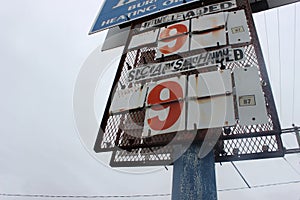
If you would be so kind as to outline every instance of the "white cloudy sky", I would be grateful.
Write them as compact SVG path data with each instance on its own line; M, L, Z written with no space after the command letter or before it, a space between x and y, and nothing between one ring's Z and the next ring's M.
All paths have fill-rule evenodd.
M0 122L0 200L7 200L17 199L24 200L35 199L44 200L53 198L31 197L7 197L2 194L85 195L89 196L98 195L166 194L171 193L172 166L168 171L161 168L148 173L136 174L129 171L120 171L110 168L106 165L97 161L84 148L78 136L78 130L74 120L73 95L78 75L82 74L81 70L84 62L94 50L102 44L105 36L105 32L89 36L87 34L102 2L101 0L70 1L44 0L39 1L29 0L17 1L1 1L0 14L0 23L2 27L0 34ZM292 123L300 125L300 109L299 100L300 70L297 66L299 62L300 34L300 4L298 3L254 15L260 35L281 121L283 127L290 127ZM283 199L300 200L300 183L227 191L222 190L237 188L242 188L246 186L230 164L221 165L217 164L217 179L219 200L228 200L241 199L248 200L259 199L276 200ZM255 186L294 181L300 181L300 155L290 155L286 156L287 162L282 158L268 160L236 163L252 187ZM296 147L295 136L291 134L284 137L284 144L288 147ZM103 65L110 64L114 53L106 53L101 58L97 57ZM101 103L95 105L96 117L101 115L103 98L99 94L95 96ZM154 197L161 200L171 199L169 197ZM109 71L101 74L102 76L108 78ZM75 199L69 197L55 199ZM98 87L101 92L101 81L100 81ZM136 199L153 199L153 198L134 198ZM113 198L117 199L133 199L131 198Z

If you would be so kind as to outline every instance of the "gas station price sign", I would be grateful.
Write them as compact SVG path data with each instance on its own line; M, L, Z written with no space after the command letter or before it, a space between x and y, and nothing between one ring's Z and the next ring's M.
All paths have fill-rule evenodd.
M185 10L180 8L180 12L162 12L146 20L140 19L131 23L131 31L128 38L102 122L94 147L95 152L108 151L113 151L111 164L115 166L142 165L154 165L171 162L173 153L172 148L168 148L169 143L180 144L192 140L203 140L206 134L205 130L214 129L222 132L218 147L216 160L224 161L231 160L252 159L254 154L258 157L282 156L282 147L280 136L280 126L271 89L254 25L249 5L247 0L232 0L228 1L205 1L201 6L194 4ZM136 1L112 1L112 5L128 6L133 9L137 7ZM165 160L157 160L158 155L152 154L153 147ZM147 1L148 4L163 3L167 1ZM269 145L267 154L263 151L265 145Z

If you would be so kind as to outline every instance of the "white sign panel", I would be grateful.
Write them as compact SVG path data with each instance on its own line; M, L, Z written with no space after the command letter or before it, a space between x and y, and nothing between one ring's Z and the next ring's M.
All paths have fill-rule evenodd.
M144 126L143 136L149 136L153 135L166 133L183 130L185 129L185 103L183 100L185 96L186 86L186 76L182 76L169 79L163 80L149 86L149 90L146 101L146 105L147 105L145 117Z
M176 23L166 27L162 28L161 28L158 40L158 49L156 57L159 58L163 56L161 55L170 55L177 54L183 52L187 52L189 49L189 38L187 33L189 32L189 19L188 21L184 21L179 23Z
M145 87L141 88L142 87L136 87L134 88L128 88L116 91L110 108L110 113L116 113L128 110L139 108L143 107L145 101L147 90L149 88Z
M163 25L161 24L166 24L174 22L179 21L187 20L193 18L218 12L232 9L237 7L237 4L235 0L229 0L231 1L226 1L198 8L183 12L174 13L156 18L146 22L142 23L140 30L142 30L153 27Z
M144 127L143 136L151 136L155 135L168 133L185 130L185 114L186 110L185 106L186 102L182 101L181 101L169 103L162 105L158 105L152 106L146 109L145 119L144 123Z
M234 78L236 89L236 93L238 104L239 124L243 125L247 125L264 124L268 123L268 119L265 100L259 76L259 70L255 67L249 67L247 68L236 68L234 71Z
M162 80L154 83L150 83L148 87L148 92L146 102L146 106L150 106L155 105L167 103L175 101L182 100L185 98L186 90L186 76L182 76L178 77L175 77L167 79Z
M229 44L236 44L250 42L250 35L244 10L240 10L238 11L229 13L227 25L228 31L229 40Z
M229 13L218 13L216 14L210 15L192 19L192 26L191 33L192 31L191 44L191 50L217 46L226 45L225 21L228 14Z
M189 101L188 103L187 130L203 129L220 127L227 126L231 126L235 124L234 105L233 98L232 94L227 96L225 95L223 96L218 96L209 98L205 98L194 100Z
M193 75L189 76L189 79L188 96L191 97L201 98L206 97L220 95L231 94L232 92L232 85L231 70L224 70L222 71L215 71L206 73L202 73L197 75Z
M243 61L245 58L245 48L234 48L236 49L228 48L224 48L214 51L209 51L198 54L190 57L177 59L172 61L164 62L142 66L128 71L127 78L127 82L134 82L152 78L157 77L163 76L171 74L174 74L186 71L198 69L204 67L218 66L222 63L224 64L232 62Z
M159 29L157 29L150 31L146 32L136 35L133 36L130 42L128 49L132 49L137 47L142 46L153 43L156 43L159 31Z
M130 28L129 27L123 28L122 29L117 26L117 27L110 28L107 34L101 49L101 51L104 51L116 48L125 45L130 32Z

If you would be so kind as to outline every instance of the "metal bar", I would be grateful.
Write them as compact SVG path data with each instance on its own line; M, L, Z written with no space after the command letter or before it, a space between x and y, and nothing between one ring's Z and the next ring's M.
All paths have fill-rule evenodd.
M217 196L216 181L215 172L214 155L212 150L205 158L199 159L197 155L200 150L201 145L197 144L192 144L187 150L179 159L174 162L173 171L173 177L172 200L217 200Z
M250 26L251 28L252 26L252 38L253 36L252 42L253 42L257 58L260 68L261 76L264 81L267 85L263 87L263 90L265 94L269 104L268 108L270 113L272 113L271 117L273 124L273 129L275 133L277 132L276 136L277 140L278 148L282 153L283 155L283 149L284 149L282 141L280 136L281 128L281 127L277 111L275 104L275 102L271 87L263 56L262 51L258 37L258 35L254 22L253 17L251 12L249 12L248 15L248 22ZM247 9L250 10L250 4L246 4Z
M268 136L272 136L277 134L277 132L273 131L263 131L265 132L261 132L247 133L238 134L228 135L223 135L222 134L221 139L226 140L237 139L246 138L261 137Z
M283 129L282 128L281 133L291 133L295 132L295 128L288 128L287 129Z
M285 154L295 154L296 152L296 154L299 153L300 153L300 148L296 149L287 149L285 152Z
M263 159L270 158L283 157L284 155L284 153L280 151L277 151L273 152L268 152L256 153L246 154L234 155L228 156L230 155L219 157L216 158L216 162L226 162L235 161L246 160Z
M300 135L299 128L297 126L293 125L295 134L296 134L297 141L298 143L299 148L300 146Z

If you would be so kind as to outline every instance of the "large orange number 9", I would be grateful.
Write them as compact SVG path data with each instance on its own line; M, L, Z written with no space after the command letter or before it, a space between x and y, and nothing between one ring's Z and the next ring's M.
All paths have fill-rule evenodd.
M178 99L183 98L183 91L181 87L177 82L171 81L167 81L158 85L152 89L148 96L147 103L152 105L154 105L150 108L155 111L160 111L169 108L169 112L165 120L160 120L158 116L156 116L147 120L148 123L151 129L158 131L161 130L165 130L173 126L179 118L180 117L183 106L183 102L179 102ZM167 99L161 99L161 94L163 90L164 90L167 89L169 93L169 98ZM158 104L160 105L155 105Z
M161 42L163 42L170 43L176 40L174 46L169 47L169 45L166 45L160 48L161 53L165 54L169 54L177 51L184 45L188 36L186 35L181 35L184 33L188 32L188 28L185 25L181 24L178 24L171 26L166 29L160 34L159 38L164 41ZM170 34L172 30L176 30L176 34L172 35ZM167 38L169 39L164 39ZM181 36L178 36L179 35ZM172 38L169 38L170 37Z

